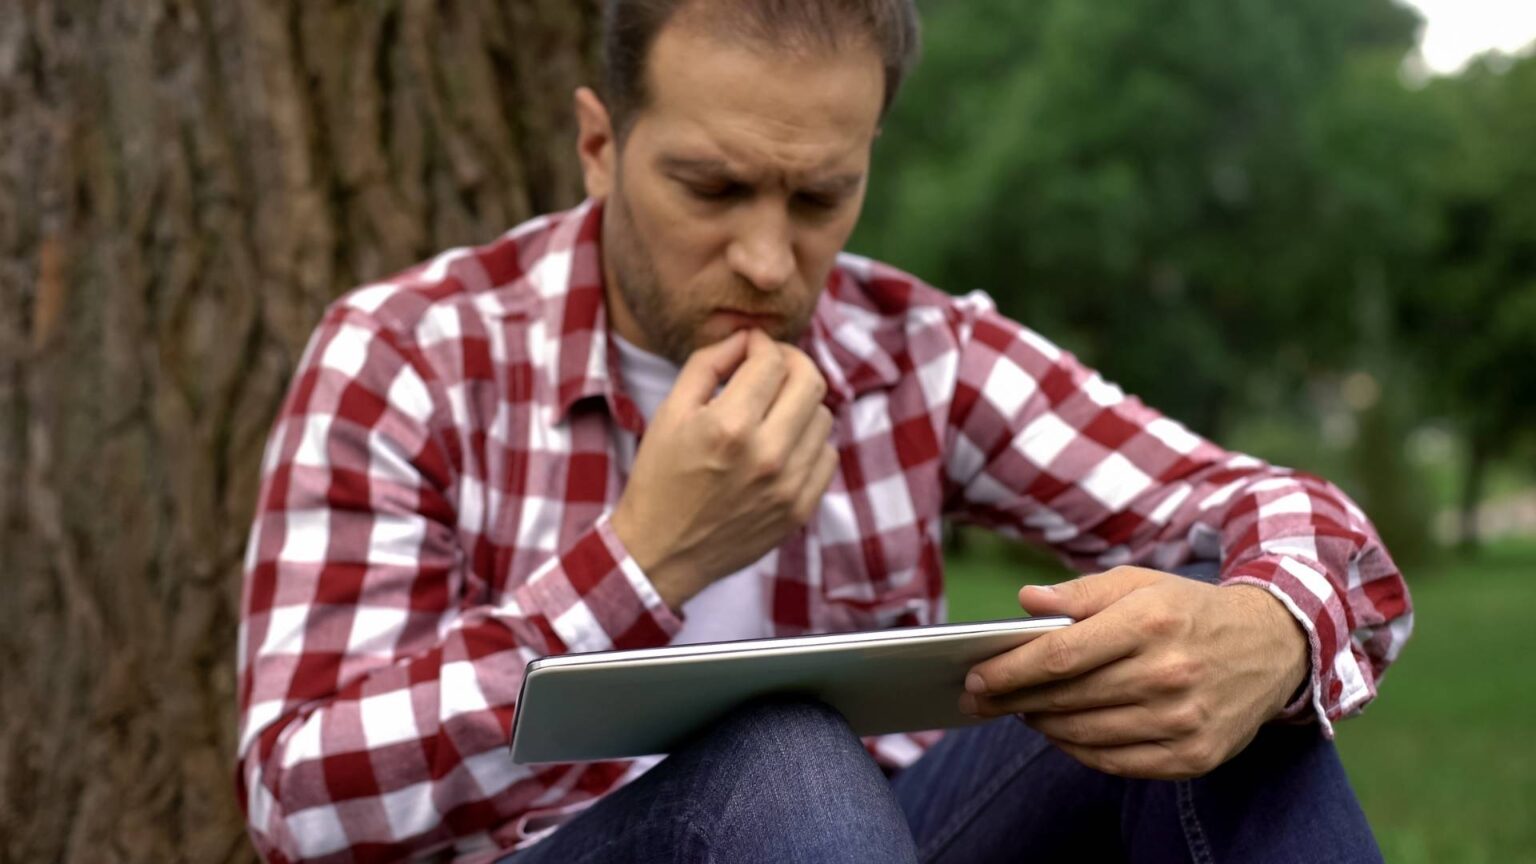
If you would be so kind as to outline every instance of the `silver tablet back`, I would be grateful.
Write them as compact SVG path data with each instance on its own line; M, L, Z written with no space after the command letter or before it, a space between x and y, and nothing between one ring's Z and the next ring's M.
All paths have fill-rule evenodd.
M979 722L958 712L957 703L967 671L977 663L1072 622L1070 618L1048 617L894 629L878 631L687 645L651 649L556 656L530 662L524 680L514 726L513 759L519 763L569 762L624 758L666 753L744 701L773 693L799 693L817 697L842 712L859 736L961 726Z

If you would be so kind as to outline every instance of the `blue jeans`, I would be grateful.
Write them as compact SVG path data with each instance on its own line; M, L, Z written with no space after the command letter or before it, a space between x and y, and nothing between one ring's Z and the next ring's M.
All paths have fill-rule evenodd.
M1244 751L1205 777L1181 781L1128 780L1100 773L1075 762L1013 716L950 732L920 760L888 780L837 711L813 699L777 698L747 703L634 782L612 793L537 844L504 860L505 864L594 864L610 862L924 862L928 864L983 864L1026 861L1235 862L1374 862L1382 859L1334 748L1313 726L1266 725Z
M1235 862L1374 862L1382 859L1333 747L1313 727L1269 725L1241 754L1203 778L1183 781L1132 781L1098 773L1071 760L1014 717L952 731L917 762L888 781L837 712L814 700L777 699L749 703L634 782L609 795L533 847L502 860L511 864L594 864L610 862L830 862L981 864L1028 861Z

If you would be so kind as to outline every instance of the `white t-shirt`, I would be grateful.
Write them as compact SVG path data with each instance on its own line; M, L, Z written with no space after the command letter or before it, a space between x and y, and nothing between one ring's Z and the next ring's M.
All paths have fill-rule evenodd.
M682 628L671 642L677 644L765 637L772 635L765 604L766 581L754 564L715 582L685 603L682 610L686 617ZM673 388L680 369L666 359L650 353L626 341L616 333L611 333L620 353L620 369L624 389L648 422Z

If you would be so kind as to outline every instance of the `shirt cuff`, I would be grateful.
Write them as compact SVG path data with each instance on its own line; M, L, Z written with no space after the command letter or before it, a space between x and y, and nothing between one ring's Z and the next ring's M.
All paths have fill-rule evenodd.
M1335 631L1334 616L1341 600L1329 581L1321 575L1316 564L1279 554L1250 560L1222 575L1221 585L1249 584L1267 591L1287 609L1305 633L1308 643L1308 676L1295 696L1274 719L1295 722L1317 722L1324 736L1331 739L1334 735L1331 718L1341 716L1340 699L1342 687L1336 676L1338 651L1350 652L1349 636Z
M668 607L613 530L609 513L602 515L590 530L536 571L526 583L513 591L514 601L527 612L542 612L567 653L652 647L668 644L681 628L681 619Z

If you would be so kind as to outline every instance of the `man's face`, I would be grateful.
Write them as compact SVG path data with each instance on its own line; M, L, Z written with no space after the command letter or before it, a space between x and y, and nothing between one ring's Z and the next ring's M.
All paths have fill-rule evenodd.
M776 339L793 343L803 334L831 268L856 223L863 201L872 143L877 132L884 85L882 64L874 48L852 47L838 54L779 52L748 48L683 23L672 23L660 32L649 57L649 104L637 114L621 149L613 139L606 112L589 90L577 95L588 194L607 200L603 225L608 307L616 330L628 340L681 364L691 352L741 329L759 327Z

